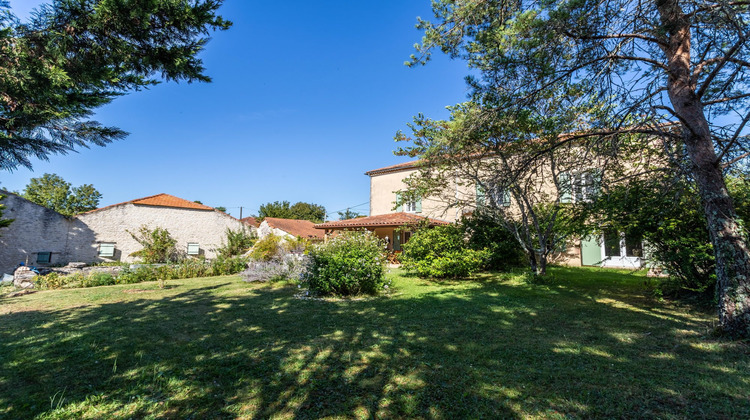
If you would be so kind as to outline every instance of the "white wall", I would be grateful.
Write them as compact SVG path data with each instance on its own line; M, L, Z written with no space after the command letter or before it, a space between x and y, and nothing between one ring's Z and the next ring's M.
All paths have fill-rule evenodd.
M141 245L127 231L136 232L143 224L152 229L157 227L166 229L177 242L177 249L184 252L188 249L186 244L194 242L200 245L201 254L208 258L214 258L216 254L215 250L221 246L227 228L238 230L244 228L250 230L251 228L238 220L219 211L175 208L157 206L137 205L129 203L75 216L95 234L94 247L86 246L85 237L73 238L78 252L75 256L77 260L88 262L95 261L118 260L128 262L136 261L137 257L131 257L130 254L141 249ZM98 258L98 243L115 243L116 250L114 258Z

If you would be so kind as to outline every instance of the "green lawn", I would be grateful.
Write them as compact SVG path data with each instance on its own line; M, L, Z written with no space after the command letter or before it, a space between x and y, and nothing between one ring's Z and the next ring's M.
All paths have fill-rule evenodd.
M434 282L395 276L391 296L358 300L307 300L295 298L298 290L291 286L243 283L237 276L170 281L166 290L151 283L35 293L20 297L0 299L0 418L170 418L350 418L387 417L458 418L576 418L581 417L750 418L750 350L746 343L712 339L713 313L646 298L640 275L599 270L552 268L553 279L542 285L525 284L518 276L500 275L459 282Z

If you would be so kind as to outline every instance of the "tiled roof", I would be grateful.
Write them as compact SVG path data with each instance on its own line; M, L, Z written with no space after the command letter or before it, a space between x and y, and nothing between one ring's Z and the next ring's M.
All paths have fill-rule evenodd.
M255 217L246 217L239 220L244 223L254 227L258 227L260 224Z
M83 214L95 212L126 204L131 204L152 206L165 207L181 208L199 210L215 210L211 207L207 206L167 194L160 194L119 203L93 210L92 210Z
M373 216L329 222L315 225L315 229L334 229L357 228L392 227L396 227L406 225L414 225L427 219L430 225L446 225L450 222L435 219L431 219L426 217L404 212L399 212Z
M399 171L409 169L416 168L421 161L422 160L414 160L416 161L407 162L377 169L371 170L364 173L369 176Z
M315 225L313 222L306 220L286 219L267 217L263 219L272 228L279 229L292 235L304 238L313 238L322 239L325 237L322 231L315 229Z

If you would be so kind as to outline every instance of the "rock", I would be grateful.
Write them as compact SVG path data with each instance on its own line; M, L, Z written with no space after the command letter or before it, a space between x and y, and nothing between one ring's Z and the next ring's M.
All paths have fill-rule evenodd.
M83 262L70 262L64 267L69 268L74 268L81 269L85 267L86 267L87 264Z
M14 279L13 283L15 287L23 289L28 289L34 287L33 278L37 275L26 266L20 266L15 270L14 275Z

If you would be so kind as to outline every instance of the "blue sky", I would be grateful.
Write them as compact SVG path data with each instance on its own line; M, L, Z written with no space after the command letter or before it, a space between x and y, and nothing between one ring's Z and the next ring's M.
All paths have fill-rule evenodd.
M132 93L97 111L96 119L106 125L117 126L131 133L128 138L103 148L83 149L73 154L52 156L49 162L35 161L33 171L0 172L0 188L21 191L31 178L54 172L75 185L91 183L103 194L102 206L164 192L213 206L225 206L232 215L239 216L239 206L244 206L243 216L256 213L260 204L278 200L313 202L324 206L337 219L335 211L359 205L356 210L367 213L369 196L368 170L408 160L391 154L396 146L392 137L420 112L437 119L449 116L444 107L466 100L467 89L463 79L468 70L465 63L437 55L426 67L408 68L404 65L422 34L414 28L417 16L431 17L429 0L384 0L373 2L342 0L269 2L245 0L226 0L220 14L235 23L230 30L214 34L202 56L212 84L164 83L147 91ZM23 19L41 0L10 0L13 9Z

